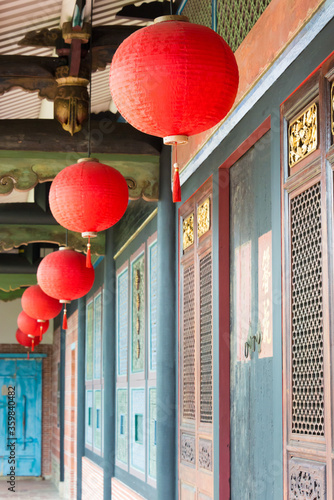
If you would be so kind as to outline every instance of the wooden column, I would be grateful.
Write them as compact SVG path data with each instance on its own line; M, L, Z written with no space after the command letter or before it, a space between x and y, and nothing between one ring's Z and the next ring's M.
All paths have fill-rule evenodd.
M77 412L77 500L81 500L82 492L82 458L85 453L85 348L86 326L86 297L78 299L78 350L77 373L77 408L81 410Z
M104 473L104 500L110 500L111 496L111 479L114 475L115 461L115 395L116 373L115 311L115 294L116 290L114 253L113 234L113 229L111 228L106 231L106 249L104 273L103 312L102 341L103 358L104 380L104 409L103 448L104 459L103 461Z
M157 489L157 499L162 500L175 500L176 480L176 441L175 437L176 427L176 396L175 392L176 376L176 343L177 333L175 311L176 270L177 256L175 250L175 206L172 201L170 148L165 147L162 152L160 160L160 195L158 205L157 225L158 233L158 297L157 348Z

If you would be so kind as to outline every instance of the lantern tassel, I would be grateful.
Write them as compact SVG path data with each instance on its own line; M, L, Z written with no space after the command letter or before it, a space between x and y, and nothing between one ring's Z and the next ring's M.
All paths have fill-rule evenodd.
M39 337L40 341L42 341L43 329L43 327L41 323L40 325L40 333Z
M91 250L90 235L88 238L87 248L86 261L86 267L88 268L92 268L91 257Z
M32 339L32 352L34 352L34 339Z
M64 306L63 321L63 322L62 326L63 330L67 330L67 312L66 303Z
M177 163L175 163L174 166L173 186L173 201L174 203L179 202L181 202L181 191L179 173L179 168Z
M28 349L27 354L27 358L29 361L30 357L30 353Z

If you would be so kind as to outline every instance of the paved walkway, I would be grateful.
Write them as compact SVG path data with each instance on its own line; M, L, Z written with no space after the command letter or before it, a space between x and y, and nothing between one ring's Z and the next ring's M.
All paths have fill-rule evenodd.
M9 485L4 478L0 478L0 500L11 498L13 500L30 500L61 500L58 491L51 481L32 478L26 479L22 479L16 478L15 485L15 493L8 491Z

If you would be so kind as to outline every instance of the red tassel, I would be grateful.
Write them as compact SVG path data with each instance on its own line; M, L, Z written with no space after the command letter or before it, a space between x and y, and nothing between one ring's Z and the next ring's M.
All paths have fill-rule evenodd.
M62 326L63 330L67 330L67 311L66 304L64 308L63 318L63 322Z
M91 250L90 237L88 237L87 249L86 260L86 267L88 268L92 268L91 257Z
M40 341L42 341L42 337L43 333L42 335L43 329L42 323L40 326L40 333L39 337Z
M179 202L181 202L181 191L179 175L179 168L177 163L175 163L174 166L173 188L173 201L174 203Z
M27 358L29 361L30 357L30 353L31 352L27 351Z
M34 352L34 339L32 339L32 352Z

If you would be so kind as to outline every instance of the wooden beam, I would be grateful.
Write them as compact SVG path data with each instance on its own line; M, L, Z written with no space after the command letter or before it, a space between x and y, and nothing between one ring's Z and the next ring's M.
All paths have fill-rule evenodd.
M88 140L87 122L82 130L72 137L62 129L61 125L56 120L40 119L36 120L22 119L0 120L1 150L60 152L87 152ZM132 155L148 155L159 156L162 146L162 139L147 135L135 129L127 123L117 123L112 113L101 113L97 115L92 115L91 124L91 147L92 153L121 154Z
M67 59L60 57L44 57L34 56L12 55L0 55L0 95L14 87L20 87L28 91L39 91L40 96L52 100L56 97L57 89L57 83L55 80L55 71L60 66L66 65Z

